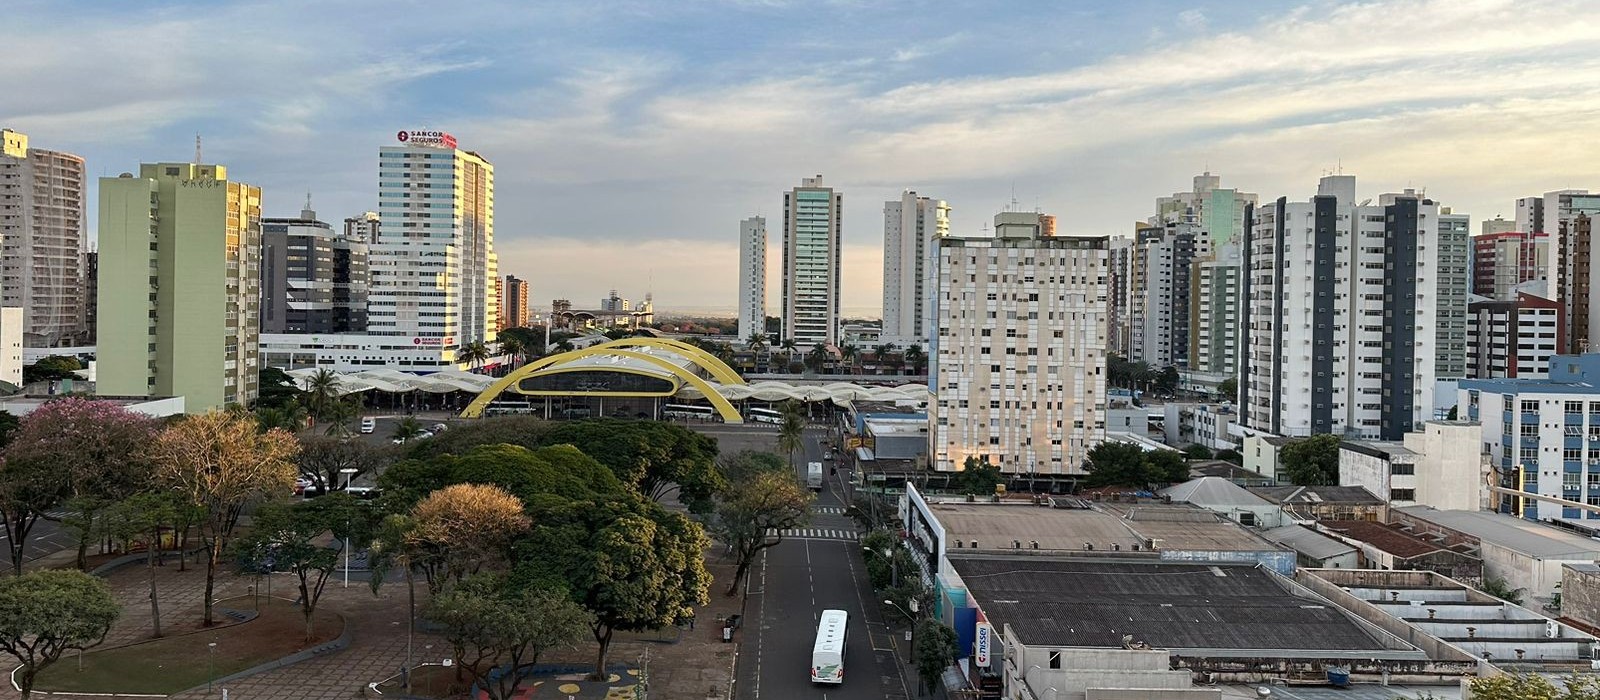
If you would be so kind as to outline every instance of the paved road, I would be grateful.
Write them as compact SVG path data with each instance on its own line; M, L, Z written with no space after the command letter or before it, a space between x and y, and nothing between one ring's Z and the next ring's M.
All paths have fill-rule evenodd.
M868 584L853 522L846 515L834 476L814 506L812 519L800 537L790 537L767 551L751 575L746 615L751 620L744 628L738 669L737 696L746 700L799 698L829 700L900 699L910 697L889 638ZM823 609L844 609L850 614L843 686L814 686L809 679L811 653L818 617ZM804 458L796 456L802 472L806 461L821 461L820 430L807 433Z

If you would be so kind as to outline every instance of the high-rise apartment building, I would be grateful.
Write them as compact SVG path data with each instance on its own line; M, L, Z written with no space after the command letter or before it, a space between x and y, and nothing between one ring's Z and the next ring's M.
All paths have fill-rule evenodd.
M1497 216L1496 218L1483 221L1481 225L1480 235L1492 235L1517 231L1515 220L1509 220Z
M1442 370L1465 369L1465 307L1459 320L1440 318L1440 299L1464 299L1468 281L1464 221L1441 224L1438 204L1413 192L1383 195L1377 205L1354 204L1354 176L1323 177L1318 194L1309 202L1289 202L1286 197L1252 210L1249 244L1242 251L1245 272L1240 327L1247 340L1240 357L1241 412L1246 427L1287 436L1330 433L1369 439L1397 440L1434 417L1433 394ZM1459 348L1462 358L1447 357Z
M1439 380L1456 380L1466 377L1468 329L1468 302L1472 281L1472 250L1470 240L1470 217L1465 214L1456 214L1448 207L1441 207L1437 219L1436 251L1429 251L1419 247L1418 256L1432 269L1435 279L1434 294L1435 378ZM1380 204L1392 204L1392 198L1384 198ZM1429 260L1428 252L1434 252Z
M0 307L22 308L22 336L25 347L61 347L79 343L84 302L82 256L87 249L86 228L86 177L84 159L73 154L30 147L27 135L0 128Z
M367 300L370 286L368 242L357 231L353 239L348 228L337 234L330 224L318 220L308 202L298 218L267 218L262 220L261 297L261 329L263 333L324 334L362 333L367 328Z
M1193 224L1202 238L1210 245L1217 246L1236 240L1242 235L1246 207L1257 203L1257 195L1220 186L1220 176L1206 172L1194 177L1192 191L1176 193L1169 197L1159 197L1156 201L1157 214L1148 220L1148 224L1184 223Z
M381 222L379 215L375 212L368 211L357 217L352 217L344 219L345 237L350 240L359 240L370 244L379 243L380 226Z
M930 377L935 396L929 406L931 464L939 471L960 471L968 458L978 458L1013 474L1066 475L1083 473L1088 451L1104 438L1107 283L1107 237L1042 237L1040 227L1002 220L1019 214L1009 211L996 217L996 237L944 237L936 245L936 283L929 300L935 306L936 330Z
M926 303L926 290L932 286L932 253L936 239L949 235L949 207L944 201L922 196L908 189L899 200L887 201L884 205L884 249L882 341L905 347L912 345L926 346L929 342L928 330L932 323L931 309Z
M1130 257L1128 315L1131 342L1128 359L1155 367L1187 366L1190 350L1191 277L1195 260L1209 257L1209 246L1195 223L1178 223L1143 226L1137 229Z
M784 194L784 216L782 314L784 340L792 339L802 349L819 344L838 345L841 276L842 194L822 183L822 176L803 178L801 185Z
M257 394L261 234L260 189L228 179L225 166L193 163L142 164L138 176L128 174L99 180L99 309L97 390L107 396L184 396L186 410L195 412L252 402Z
M1572 354L1583 354L1595 351L1600 330L1600 299L1595 298L1600 292L1600 252L1592 240L1592 220L1587 214L1560 220L1557 238L1563 242L1564 251L1561 257L1560 280L1557 288L1561 291L1566 324L1565 333L1569 346L1563 350Z
M1565 344L1562 304L1523 292L1510 301L1476 297L1468 306L1468 329L1467 379L1506 378L1548 378L1549 358L1563 351Z
M1191 371L1217 375L1232 376L1237 369L1239 339L1238 314L1241 269L1237 244L1227 244L1204 259L1197 260L1192 264L1189 312L1189 348L1188 367Z
M524 328L529 326L531 315L529 304L530 285L528 281L512 275L504 275L500 290L501 309L499 317L501 328Z
M758 333L766 335L766 301L767 283L766 272L767 234L765 217L753 216L740 221L739 246L740 253L737 286L738 290L738 340L745 341Z
M1473 276L1472 293L1484 297L1500 300L1514 299L1520 285L1539 278L1540 266L1548 254L1549 237L1543 233L1504 231L1484 234L1473 237Z
M493 281L498 275L498 263L494 248L494 167L478 153L458 149L454 136L434 131L400 131L395 145L379 148L379 243L372 245L372 288L369 307L369 333L403 340L402 345L452 349L476 342L493 342L499 305ZM453 359L433 364L454 364Z
M98 320L99 255L97 251L90 251L84 254L84 310L81 337L83 344L95 344L97 336Z
M1564 189L1545 193L1541 196L1521 198L1516 201L1518 231L1544 235L1551 237L1545 258L1541 263L1540 279L1549 280L1554 286L1546 290L1547 294L1567 303L1562 275L1566 263L1564 259L1570 252L1571 243L1562 238L1561 223L1581 214L1592 216L1600 214L1600 194L1594 194L1582 189Z
M1460 382L1456 404L1459 417L1481 424L1481 445L1498 471L1499 486L1554 498L1600 505L1600 396L1600 355L1554 355L1547 378L1474 379ZM1526 518L1544 521L1600 518L1600 513L1589 513L1554 501L1495 496L1501 507Z
M1126 358L1131 354L1132 336L1129 320L1129 285L1134 249L1133 239L1125 237L1113 237L1108 240L1107 295L1108 299L1107 320L1108 330L1107 351Z

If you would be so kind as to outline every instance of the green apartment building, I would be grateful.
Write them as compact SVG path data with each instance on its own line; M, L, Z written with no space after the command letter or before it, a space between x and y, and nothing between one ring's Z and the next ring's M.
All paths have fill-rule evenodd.
M98 393L108 396L183 396L186 412L195 413L234 404L249 405L258 393L260 189L227 179L225 166L189 163L141 164L139 174L100 179L99 196Z

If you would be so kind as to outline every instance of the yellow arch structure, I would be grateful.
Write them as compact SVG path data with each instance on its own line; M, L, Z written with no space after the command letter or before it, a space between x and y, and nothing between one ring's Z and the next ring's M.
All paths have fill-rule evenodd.
M590 347L599 348L651 347L672 351L689 358L723 384L745 384L745 380L735 371L718 358L702 349L684 342L671 339L640 336L612 340Z
M700 391L719 413L726 423L743 423L742 417L734 406L708 383L693 372L679 365L656 356L624 349L608 344L607 343L543 358L520 368L497 381L473 400L460 414L460 418L479 418L495 398L521 380L551 366L561 364L596 355L616 355L641 361L658 367Z

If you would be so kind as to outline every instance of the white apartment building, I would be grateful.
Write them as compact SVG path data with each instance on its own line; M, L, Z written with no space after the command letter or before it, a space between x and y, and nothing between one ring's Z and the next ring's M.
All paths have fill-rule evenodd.
M882 339L901 347L913 345L927 346L929 336L928 329L932 324L931 307L925 303L926 290L932 286L932 254L935 240L948 235L950 207L944 201L922 196L907 189L898 200L884 202L884 232L883 315Z
M1207 172L1194 177L1192 191L1176 193L1169 197L1158 197L1156 201L1157 214L1146 221L1150 224L1185 223L1193 224L1203 240L1214 247L1230 242L1238 242L1244 230L1246 209L1257 203L1258 195L1221 187L1220 176Z
M937 324L930 374L935 399L929 406L932 465L939 471L960 470L968 457L977 457L1013 474L1083 475L1087 451L1104 439L1107 238L1103 237L1045 237L1037 223L1031 227L1014 211L996 216L996 237L945 237L937 244L937 286L932 296Z
M1507 302L1474 296L1469 304L1468 327L1467 377L1476 379L1509 378L1539 379L1548 377L1550 358L1562 351L1564 344L1561 303L1524 293Z
M1600 505L1600 387L1600 354L1560 355L1552 357L1548 379L1483 379L1462 381L1458 393L1458 416L1481 424L1481 450L1490 456L1490 464L1498 470L1501 487L1591 505ZM1553 502L1507 496L1495 498L1496 505L1529 519L1600 519L1600 514Z
M1139 228L1131 251L1128 284L1129 299L1127 304L1130 333L1129 360L1144 362L1155 368L1173 366L1186 367L1189 359L1191 325L1191 278L1194 260L1209 257L1209 246L1194 223L1176 223Z
M1230 244L1214 252L1210 258L1194 261L1191 277L1188 368L1192 372L1229 376L1237 373L1239 336L1238 317L1240 278L1241 272L1237 245Z
M370 244L379 242L379 237L381 226L381 219L376 212L369 211L357 216L344 219L345 231L345 238L352 241L359 240Z
M823 184L821 174L803 179L801 185L784 194L784 219L782 303L783 339L793 339L803 349L819 344L837 345L840 308L842 212L842 194Z
M23 310L15 307L0 307L0 381L19 387L23 386L24 355L23 350Z
M493 236L494 198L494 167L478 153L458 149L455 137L441 131L399 131L394 145L379 148L379 205L376 218L367 215L347 222L347 227L377 232L377 242L370 246L371 291L368 300L368 325L366 334L327 335L263 334L262 357L267 366L296 368L315 365L337 370L356 370L379 366L424 373L457 366L457 349L478 341L493 346L498 320L498 265Z
M1341 443L1339 451L1339 484L1343 486L1360 486L1395 507L1424 505L1443 510L1479 510L1484 504L1484 468L1479 449L1479 426L1469 421L1426 421L1419 431L1406 434L1402 442L1347 441Z
M78 343L85 310L84 254L88 252L86 220L86 175L84 159L73 154L30 147L27 135L7 129L0 129L0 254L0 306L22 308L23 342L26 347L66 347Z
M1441 368L1465 367L1465 290L1452 287L1466 284L1465 241L1442 240L1438 204L1413 192L1383 195L1376 205L1355 205L1355 177L1340 175L1322 178L1318 195L1308 202L1289 202L1286 197L1253 210L1250 240L1243 251L1245 304L1239 326L1248 336L1240 362L1241 409L1246 427L1286 436L1334 433L1356 438L1398 440L1434 416L1434 390ZM1440 298L1454 299L1458 294L1463 302L1460 327L1439 317ZM1458 235L1453 222L1446 237ZM1459 351L1461 358L1443 357Z
M739 247L740 254L738 276L738 339L745 342L755 333L766 334L766 295L767 287L766 272L767 234L765 218L761 216L754 216L740 221ZM769 338L769 343L778 340Z
M1448 207L1441 207L1437 219L1438 225L1437 252L1431 258L1422 260L1425 266L1434 268L1437 281L1433 288L1436 296L1435 309L1435 378L1442 381L1456 380L1466 377L1468 301L1472 284L1473 262L1469 215L1456 214Z

